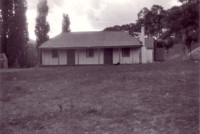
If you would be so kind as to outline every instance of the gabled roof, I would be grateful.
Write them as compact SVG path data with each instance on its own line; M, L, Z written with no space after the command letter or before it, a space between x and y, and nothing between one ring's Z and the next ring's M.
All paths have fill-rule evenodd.
M142 46L139 40L135 38L128 33L127 32L111 31L101 31L97 32L76 32L62 33L59 35L53 38L42 44L39 48L91 48L98 47L96 48L111 47L140 47Z

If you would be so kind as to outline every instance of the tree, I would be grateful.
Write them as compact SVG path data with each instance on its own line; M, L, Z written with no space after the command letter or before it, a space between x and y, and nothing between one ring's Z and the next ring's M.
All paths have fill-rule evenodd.
M136 24L136 25L141 27L143 25L145 26L145 30L147 35L150 36L160 36L160 35L162 32L163 24L162 26L162 21L165 16L165 11L162 6L158 5L153 5L150 11L148 8L144 7L138 14L138 20Z
M62 28L62 32L64 33L65 32L70 32L71 31L70 28L70 20L68 15L67 14L63 14Z
M138 19L144 19L146 15L149 11L149 9L145 7L143 9L142 8L138 14L137 13Z
M27 52L27 41L29 40L28 29L28 25L26 21L26 16L27 4L26 0L14 0L14 10L15 14L13 18L12 27L11 25L13 33L10 34L12 34L10 38L12 38L11 40L15 42L13 43L12 44L15 49L16 49L18 57L16 57L17 63L18 63L20 67L26 67L27 58L26 60ZM8 47L9 49L9 45L8 43ZM13 53L12 51L11 53Z
M163 39L163 45L165 48L166 50L167 48L167 53L169 53L169 50L172 46L173 48L174 43L173 39L171 37L167 37L164 41Z
M180 0L178 1L184 4L193 2L197 2L199 0Z
M46 18L48 14L48 9L49 9L47 4L47 0L39 0L39 2L37 6L37 16L36 21L35 32L36 36L37 46L38 47L43 43L49 39L48 33L50 29L49 24L46 20Z
M6 1L8 0L1 0L1 6L2 22L2 53L5 53L7 56L6 47L8 39L8 32L9 26L8 28L9 22L9 21L13 15L13 2L12 0Z
M0 5L0 53L2 53L2 24L3 20L2 20L1 7L1 3Z
M165 26L168 30L166 35L169 36L173 35L174 34L182 43L182 44L186 45L190 52L192 43L198 40L198 37L195 35L199 35L199 1L193 0L189 0L191 1L183 1L181 2L185 3L180 6L175 6L170 9L167 11L167 15L165 18L165 22L167 22L165 25Z
M3 21L2 28L3 26L2 37L3 52L7 54L6 55L8 59L8 65L11 67L17 65L18 65L21 67L25 67L26 65L26 47L28 39L28 33L26 20L26 16L27 4L26 0L12 0L8 1L6 0L2 0L2 15Z
M152 27L151 25L151 30L150 34L154 36L159 37L161 36L163 27L164 27L163 24L163 19L165 18L166 12L162 6L158 5L153 5L151 9L152 14L151 23Z
M129 24L125 24L120 26L118 25L112 26L114 27L108 27L103 30L104 31L125 31L129 32L129 34L133 36L138 35L134 33L137 32L135 31L139 32L141 28L141 27L135 24L135 23L131 23Z
M135 24L128 27L126 26L127 24L120 26L109 27L103 30L106 31L120 31L124 29L129 29L129 33L139 32L142 25L146 26L145 27L145 34L149 35L150 36L155 36L162 40L162 43L167 50L169 50L169 48L173 46L174 42L180 42L186 46L190 50L191 50L191 46L193 43L198 41L199 37L198 38L199 32L199 0L178 0L183 4L179 6L174 6L168 10L164 10L163 6L157 5L153 5L150 11L148 8L144 7L138 14L138 19ZM170 37L174 37L173 39Z

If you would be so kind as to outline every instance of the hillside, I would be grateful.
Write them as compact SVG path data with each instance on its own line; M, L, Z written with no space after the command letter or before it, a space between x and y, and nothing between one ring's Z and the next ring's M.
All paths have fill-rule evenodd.
M67 133L72 134L128 134L132 133L139 134L162 134L166 133L175 134L198 134L199 104L199 63L192 61L179 61L177 62L171 62L157 63L142 65L95 66L58 67L52 68L41 68L19 69L0 70L0 79L1 83L0 92L0 104L1 108L0 115L0 130L2 134L63 134Z
M166 60L183 60L184 59L183 56L183 45L179 43L178 44L174 44L174 46L173 47L169 49L169 53L168 54L166 50L165 53ZM196 49L196 48L200 47L200 46L199 42L192 44L191 49L192 47L192 50ZM185 57L187 55L186 53Z

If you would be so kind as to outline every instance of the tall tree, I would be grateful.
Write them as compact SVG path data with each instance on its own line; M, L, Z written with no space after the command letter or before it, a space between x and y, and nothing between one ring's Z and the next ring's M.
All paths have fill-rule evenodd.
M178 1L184 4L193 2L197 2L199 0L180 0Z
M26 65L26 47L28 39L28 33L26 20L26 16L27 4L26 0L12 0L8 1L6 0L2 0L2 13L3 23L2 25L3 29L2 34L2 38L3 52L5 52L8 59L8 64L9 66L13 66L16 64L15 63L21 67L25 67Z
M138 19L144 19L145 15L149 12L149 9L145 7L141 9L137 15L138 17Z
M7 45L8 37L9 21L13 16L13 0L8 0L10 1L5 0L1 0L1 6L2 22L2 50L1 52L6 54L7 55L6 47Z
M47 22L46 18L48 14L48 10L49 10L47 3L47 0L39 0L39 2L37 6L37 16L36 21L35 32L37 40L37 47L38 47L43 43L49 39L48 33L50 29L49 23Z
M153 5L150 10L145 7L138 13L138 18L137 25L144 25L145 27L146 34L149 36L160 36L162 29L163 25L162 27L162 21L165 15L165 11L162 6L158 5Z
M167 11L167 15L165 19L167 30L168 28L168 36L172 35L173 34L185 45L187 46L190 51L192 43L198 41L199 29L199 1L195 0L183 0L182 3L184 3L180 6L173 7Z
M166 12L162 6L158 5L153 5L151 9L152 14L151 23L152 26L151 35L158 37L160 37L162 33L163 25L163 20L166 15Z
M64 33L65 32L70 32L71 31L70 28L70 20L68 14L63 14L62 28L62 32Z
M2 53L2 24L3 20L2 20L1 7L1 2L0 4L0 53Z
M28 29L28 25L26 20L26 16L27 4L26 0L14 0L14 10L15 14L13 18L12 27L13 34L12 32L10 39L16 43L12 43L12 45L14 44L15 46L12 46L16 48L17 45L17 49L16 51L18 55L17 59L16 60L20 67L26 67L27 58L26 60L27 54L27 41L29 40ZM8 49L10 44L11 46L11 44L10 42L8 45Z

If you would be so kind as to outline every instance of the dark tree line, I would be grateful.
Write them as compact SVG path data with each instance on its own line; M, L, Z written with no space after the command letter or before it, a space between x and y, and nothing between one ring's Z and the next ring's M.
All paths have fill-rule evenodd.
M9 67L29 67L31 63L28 58L32 54L28 54L29 50L27 41L28 43L29 38L28 31L28 25L26 21L26 16L27 4L26 0L1 0L0 7L0 24L1 28L0 31L1 43L0 41L1 49L1 53L5 53L8 59L8 63ZM37 14L35 30L37 46L37 48L43 43L49 39L48 33L50 29L49 23L47 21L48 10L49 10L47 3L47 0L38 0L37 9ZM70 32L70 20L68 15L64 13L63 17L62 28L62 32Z
M2 52L5 53L8 59L8 65L11 66L16 66L25 67L26 65L27 60L26 59L26 52L28 37L28 33L26 20L26 16L27 4L26 0L1 0L1 4L2 24Z
M8 59L8 66L11 67L30 67L32 61L27 57L30 57L28 46L29 35L28 34L28 25L26 21L26 16L27 4L26 0L1 0L0 7L1 14L0 17L2 19L1 36L1 53L5 53ZM47 34L49 31L49 25L46 21L46 17L48 12L47 0L39 0L38 7L37 5L38 11L38 15L36 19L36 28L35 32L37 37L37 46L41 45L41 44L49 39L48 35Z

